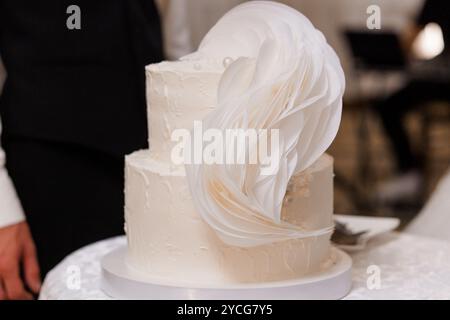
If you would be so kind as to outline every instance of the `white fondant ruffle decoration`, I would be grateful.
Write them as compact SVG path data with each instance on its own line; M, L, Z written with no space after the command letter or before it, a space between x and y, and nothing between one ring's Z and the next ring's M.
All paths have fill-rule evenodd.
M289 239L316 236L331 232L333 227L311 231L307 231L281 220L281 209L287 186L292 175L307 168L321 156L332 142L338 130L341 116L345 79L338 57L322 35L305 16L290 7L278 3L262 1L252 1L238 6L223 16L204 38L199 47L198 51L183 58L187 60L208 59L231 61L222 77L218 92L218 106L203 122L203 131L212 128L223 130L232 128L279 129L280 148L279 153L279 170L273 175L261 175L262 165L214 164L186 165L187 176L194 202L204 220L214 229L224 242L238 246L254 246Z

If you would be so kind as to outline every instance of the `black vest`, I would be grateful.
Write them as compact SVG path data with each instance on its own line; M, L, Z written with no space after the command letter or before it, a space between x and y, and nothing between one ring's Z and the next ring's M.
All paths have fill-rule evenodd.
M0 0L0 52L8 74L3 93L0 99L0 114L2 119L4 140L14 137L71 143L97 149L119 156L147 146L147 128L144 65L163 60L160 23L156 7L152 0ZM67 20L72 14L66 12L69 5L77 5L80 9L81 30L67 28Z

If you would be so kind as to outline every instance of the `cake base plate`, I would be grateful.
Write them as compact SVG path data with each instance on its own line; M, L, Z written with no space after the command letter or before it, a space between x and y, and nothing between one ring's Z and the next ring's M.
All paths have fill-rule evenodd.
M133 270L126 263L126 246L123 246L104 256L101 262L102 271L101 288L108 296L117 299L131 299L142 300L147 299L152 300L156 299L173 300L249 300L306 299L339 299L345 296L351 289L351 272L352 260L346 253L336 248L332 248L336 257L336 262L328 269L319 273L283 281L246 284L215 285L198 287L194 284L189 288L185 284L178 286L161 282L161 280L154 280L148 276L144 276Z

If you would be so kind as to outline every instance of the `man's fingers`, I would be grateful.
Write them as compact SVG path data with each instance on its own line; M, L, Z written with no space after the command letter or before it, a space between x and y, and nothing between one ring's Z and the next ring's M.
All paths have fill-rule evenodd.
M21 279L20 279L18 267L8 269L3 275L3 280L4 288L6 292L6 298L12 300L29 300L33 298L31 294L25 290Z
M27 287L34 291L38 292L40 284L39 277L39 268L37 264L36 254L33 241L28 226L24 221L4 228L0 228L0 276L1 294L7 299L32 299L32 296ZM23 281L21 274L23 268Z
M36 251L34 244L30 242L25 245L23 255L23 262L24 274L25 280L28 286L36 295L39 291L41 286L40 271Z

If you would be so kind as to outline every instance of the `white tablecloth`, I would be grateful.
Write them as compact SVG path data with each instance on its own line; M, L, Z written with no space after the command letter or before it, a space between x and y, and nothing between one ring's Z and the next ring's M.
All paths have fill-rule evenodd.
M353 287L346 299L450 299L450 242L418 236L398 233L390 233L369 242L368 247L363 251L351 254L353 261ZM110 299L99 288L101 270L99 261L103 255L125 243L125 237L119 237L92 244L77 251L70 255L57 266L46 276L39 299ZM369 289L368 278L374 275L373 270L379 271L380 287ZM368 266L376 266L368 269Z

